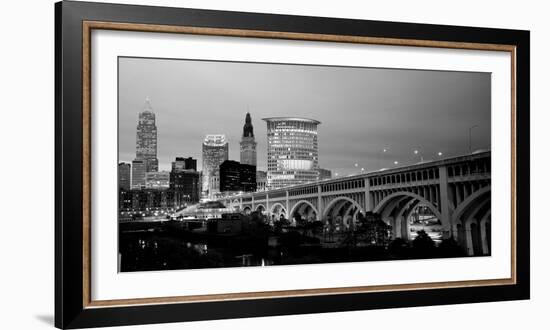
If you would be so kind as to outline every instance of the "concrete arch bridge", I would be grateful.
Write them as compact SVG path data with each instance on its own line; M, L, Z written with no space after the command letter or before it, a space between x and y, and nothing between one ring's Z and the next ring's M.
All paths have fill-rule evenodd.
M418 215L419 207L439 224L444 237L453 236L469 255L483 255L490 254L491 202L491 152L482 152L474 154L455 157L384 170L260 192L247 193L220 199L226 206L245 212L259 211L276 220L282 216L288 219L299 217L309 221L339 221L343 229L350 228L357 219L359 213L364 213L369 211L379 213L384 221L391 225L393 236L411 239L411 215Z

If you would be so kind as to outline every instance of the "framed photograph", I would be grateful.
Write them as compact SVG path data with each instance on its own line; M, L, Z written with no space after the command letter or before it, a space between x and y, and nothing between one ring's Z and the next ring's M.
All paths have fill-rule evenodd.
M62 1L56 4L56 327L74 328L201 320L524 299L529 299L529 31L311 17Z

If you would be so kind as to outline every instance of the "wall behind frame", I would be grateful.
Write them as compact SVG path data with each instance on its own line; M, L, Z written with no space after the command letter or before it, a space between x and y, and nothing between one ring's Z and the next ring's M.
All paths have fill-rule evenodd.
M460 329L518 329L529 325L542 329L548 320L543 314L550 302L550 271L547 240L550 224L545 207L550 178L546 173L550 159L547 144L550 140L548 83L550 46L547 36L550 32L544 2L529 0L520 2L489 0L483 2L468 0L448 2L443 4L439 1L386 1L382 2L283 0L271 1L219 0L135 0L114 2L302 15L493 27L531 30L531 88L532 212L531 217L532 225L532 299L528 301L445 306L307 315L145 326L138 329L270 329L299 328L334 329L343 327L359 328ZM0 171L3 175L2 183L0 216L3 234L0 238L2 274L0 286L6 311L0 321L0 328L13 329L53 329L53 319L54 211L53 207L54 157L54 125L53 0L31 0L23 2L6 2L1 5L0 22L2 33L2 51L0 55L2 122L0 133L3 148ZM36 196L32 203L20 196ZM124 327L130 330L139 327Z

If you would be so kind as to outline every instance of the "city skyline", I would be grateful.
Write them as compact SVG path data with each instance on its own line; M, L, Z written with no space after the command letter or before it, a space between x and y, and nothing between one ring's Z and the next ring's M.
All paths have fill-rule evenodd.
M319 130L319 167L344 175L355 173L361 168L368 171L437 158L437 153L441 151L445 157L469 152L469 134L472 130L472 149L490 149L490 75L486 73L473 73L286 65L199 61L120 58L119 162L130 162L133 155L129 146L135 145L135 126L137 115L143 107L143 100L150 97L157 124L159 170L170 170L171 161L176 157L193 157L202 165L201 143L206 134L225 134L229 143L229 160L239 160L243 116L250 111L256 132L258 170L267 170L267 131L260 118L290 115L312 117L324 123ZM273 105L273 96L264 91L274 80L278 83L277 90L271 90L279 99ZM237 69L240 73L234 84L223 84ZM206 97L205 92L222 94L215 97ZM254 89L247 77L261 86ZM427 127L423 124L435 121L440 124ZM185 71L194 75L185 74L186 80L180 77ZM258 82L258 75L267 79ZM139 79L147 74L151 79ZM267 99L258 99L258 93ZM346 149L340 146L347 141ZM324 94L331 91L329 98ZM302 99L296 99L298 92ZM167 70L175 71L168 75Z

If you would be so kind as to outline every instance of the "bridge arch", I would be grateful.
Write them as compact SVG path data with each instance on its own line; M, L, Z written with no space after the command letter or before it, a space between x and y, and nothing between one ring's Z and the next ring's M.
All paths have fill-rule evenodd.
M408 197L417 200L428 207L439 220L443 221L441 213L434 204L421 196L417 194L411 192L405 191L400 191L394 193L387 196L381 201L375 207L373 211L374 213L378 213L387 212L386 207L388 206L397 207L396 203L391 203L397 199L404 200L408 198L403 199L402 197Z
M416 200L415 198L411 198L411 196L406 195L402 195L400 196L396 196L389 201L387 203L386 207L380 210L376 211L373 212L375 213L380 212L383 219L386 219L390 214L394 212L394 210L405 202L405 206L409 205L410 200L411 201ZM398 213L403 213L405 207L401 207L403 208L399 209Z
M256 204L255 210L261 212L261 213L265 212L266 209L264 205L262 204L258 204L257 206Z
M482 228L481 221L487 212L487 205L489 205L489 200L485 199L480 203L476 203L476 206L470 209L462 222L464 224L465 232L464 231L465 237L464 238L466 242L466 253L469 255L483 255L483 237L485 228ZM490 206L489 209L490 212Z
M491 205L491 190L489 185L476 191L463 201L455 210L452 215L454 234L455 238L464 249L468 255L486 255L490 253L490 242L491 238L490 231L491 221L490 217Z
M481 236L482 247L482 251L484 255L487 255L491 253L491 223L490 219L491 213L491 209L489 208L486 213L481 219L479 222L480 222Z
M472 194L467 198L460 204L458 206L452 214L452 224L456 224L462 220L460 220L463 214L470 208L474 206L477 202L481 201L485 198L488 198L490 201L490 186L486 186L478 190Z
M286 218L287 213L286 209L284 205L278 202L277 202L272 205L271 204L270 213L271 215L275 215L277 221L279 219L281 215L285 217Z
M324 209L322 218L320 219L323 221L328 221L329 215L334 226L345 228L349 228L353 226L357 218L357 214L360 212L365 213L363 207L355 200L349 197L345 196L340 196L335 198L328 203ZM342 209L344 212L342 213Z
M292 207L289 213L289 219L293 219L294 216L296 211L304 210L305 211L308 207L310 210L310 212L314 212L316 217L318 218L319 217L319 213L316 207L310 202L306 200L300 200ZM304 205L305 206L305 210L304 207Z
M392 226L392 230L394 237L400 237L406 239L410 239L410 228L408 219L418 205L424 205L429 208L436 218L440 220L444 226L444 228L449 228L450 224L444 224L450 220L443 219L441 213L435 205L424 197L409 191L398 191L387 196L376 205L373 211L375 213L379 213L385 222Z
M245 214L249 214L253 211L252 210L251 206L247 205L248 206L244 206L242 210L243 213Z
M409 200L401 209L397 211L396 215L393 220L392 227L394 237L399 237L407 239L410 239L409 223L408 220L413 212L420 202L418 199L409 198Z

